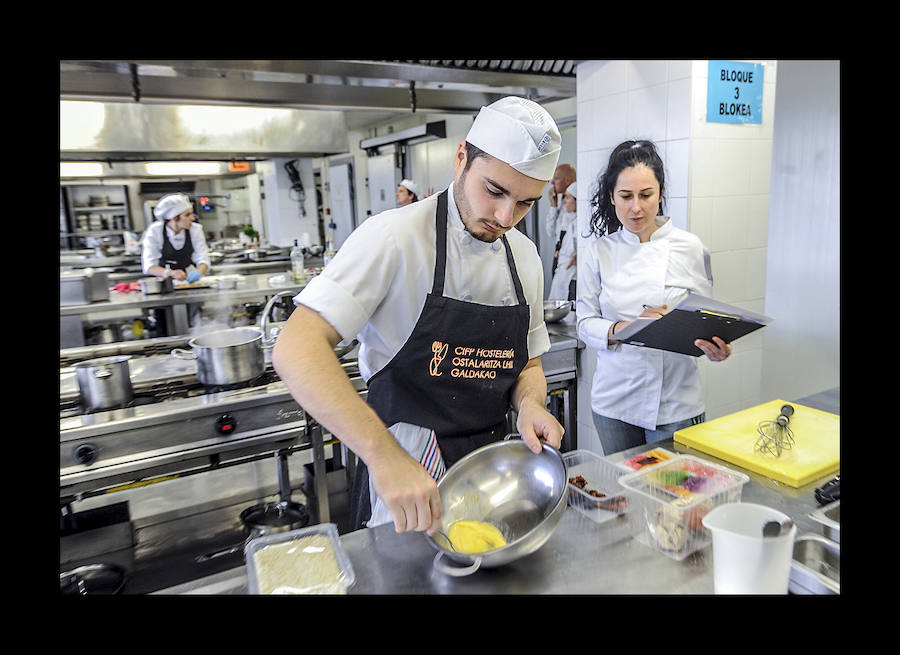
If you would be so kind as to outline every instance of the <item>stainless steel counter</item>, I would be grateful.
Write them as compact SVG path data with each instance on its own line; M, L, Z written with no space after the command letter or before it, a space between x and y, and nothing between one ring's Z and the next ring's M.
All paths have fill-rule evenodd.
M500 568L481 570L468 577L454 578L438 572L432 565L436 553L421 533L395 533L392 524L347 533L340 538L354 567L356 581L349 594L713 594L712 550L709 546L678 562L631 539L625 516L598 525L569 506L552 537L535 553ZM669 440L656 444L675 452L691 454L745 473L751 478L744 488L741 501L767 505L787 513L798 526L798 535L808 532L821 533L821 526L808 516L818 508L813 491L834 476L828 475L801 488L795 489ZM247 594L247 569L242 566L206 578L160 591L159 594ZM795 400L798 403L835 413L840 411L839 392L837 388ZM647 449L642 446L613 455L610 459L622 459Z
M110 292L110 300L86 304L65 306L60 306L60 316L84 315L111 311L121 309L170 307L175 305L196 304L225 300L234 301L275 295L280 292L294 290L298 293L306 283L297 284L292 281L288 272L284 276L285 283L270 284L269 280L274 274L256 274L243 276L235 289L220 290L215 287L178 290L168 294L144 294L138 291L125 294Z

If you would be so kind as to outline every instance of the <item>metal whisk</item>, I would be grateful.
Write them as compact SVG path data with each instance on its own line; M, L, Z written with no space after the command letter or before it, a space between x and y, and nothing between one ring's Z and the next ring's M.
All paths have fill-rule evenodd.
M759 423L757 431L760 436L755 445L755 451L779 457L784 450L790 450L794 444L793 433L789 426L790 418L794 412L794 408L790 405L784 405L778 417L773 421L763 421Z

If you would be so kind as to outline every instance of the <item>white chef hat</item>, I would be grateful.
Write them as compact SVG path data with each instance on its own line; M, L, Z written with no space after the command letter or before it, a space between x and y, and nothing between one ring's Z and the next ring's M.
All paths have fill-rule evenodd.
M156 218L164 221L179 215L187 210L192 209L191 204L186 196L177 193L164 196L154 208L153 213Z
M407 179L403 179L399 184L399 186L403 186L410 192L414 195L418 196L419 194L417 185L411 180Z
M568 193L570 195L574 198L577 198L577 183L574 182L568 186L564 193Z
M466 138L467 142L507 164L527 176L538 180L549 181L552 177L558 161L561 147L561 137L558 127L548 112L535 102L517 96L508 96L481 108Z

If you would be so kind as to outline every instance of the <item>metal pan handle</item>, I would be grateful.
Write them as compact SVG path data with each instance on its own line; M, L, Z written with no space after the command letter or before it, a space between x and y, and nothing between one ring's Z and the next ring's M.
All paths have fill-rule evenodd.
M445 553L438 552L433 561L434 568L443 573L455 577L461 577L469 575L475 572L480 568L483 558L479 556L475 558L474 562L470 566L458 567L448 565L440 561Z
M178 359L189 360L193 360L197 359L197 355L194 351L178 348L176 348L171 351L170 355Z

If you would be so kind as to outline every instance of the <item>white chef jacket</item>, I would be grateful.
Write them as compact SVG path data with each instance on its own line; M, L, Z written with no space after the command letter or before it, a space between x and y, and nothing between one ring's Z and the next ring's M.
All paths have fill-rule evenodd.
M548 237L552 238L554 245L559 239L560 230L571 230L575 228L576 212L566 212L564 207L559 206L555 207L551 205L548 210L547 219L545 222L545 231ZM561 195L557 203L562 204Z
M369 218L354 230L322 273L311 280L293 300L315 310L327 320L347 343L357 338L360 343L358 362L361 374L366 381L387 364L407 341L422 311L426 295L432 290L435 259L435 215L438 193L418 202L385 211ZM496 306L516 304L516 296L502 242L486 243L472 237L465 229L454 201L451 183L448 193L447 268L443 295L458 300ZM531 311L528 338L529 359L549 350L549 336L543 318L543 272L541 262L533 242L516 229L505 233L512 249L523 290Z
M155 220L145 232L142 241L142 271L147 274L150 267L159 264L162 253L163 241L162 230L166 228L168 240L176 250L181 250L184 246L188 230L182 230L177 234L161 220ZM211 267L208 247L202 226L196 223L192 223L189 229L193 247L192 262L197 268L201 263L205 263L207 267Z
M577 264L567 269L569 263L577 250L577 240L576 236L577 224L577 216L575 212L562 214L557 222L560 230L566 230L561 242L556 270L551 281L548 299L555 300L568 300L569 282L577 277Z
M294 302L314 309L332 325L346 343L356 337L359 341L358 366L366 382L397 354L412 333L433 285L436 252L435 216L438 193L418 202L385 211L367 219L349 235L332 261L294 298ZM459 300L493 306L513 305L517 302L504 247L500 239L490 244L473 238L465 229L454 201L452 183L448 189L447 254L444 295ZM536 247L523 233L513 229L506 233L530 313L528 338L528 359L540 356L550 348L549 336L543 318L543 269ZM400 445L417 460L431 435L431 429L397 422L388 428ZM375 494L369 481L373 511L367 526L372 527L392 520L389 513Z
M581 271L576 308L578 336L598 353L591 393L591 408L595 413L647 429L696 416L706 410L697 361L695 357L655 349L607 342L607 333L613 322L634 320L643 312L642 305L675 307L690 291L707 296L712 295L712 278L707 250L697 236L674 226L668 217L656 216L658 227L647 243L640 243L638 236L622 228L595 241L580 254Z

